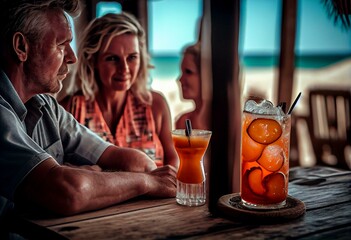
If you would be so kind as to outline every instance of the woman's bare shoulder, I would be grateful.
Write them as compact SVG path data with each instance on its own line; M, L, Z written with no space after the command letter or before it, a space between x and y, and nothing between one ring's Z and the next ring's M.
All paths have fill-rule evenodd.
M156 91L155 90L151 90L152 98L153 96L153 101L166 101L166 99L162 92Z
M160 108L160 110L163 110L168 108L168 105L167 101L165 97L161 92L151 91L152 97L152 108Z

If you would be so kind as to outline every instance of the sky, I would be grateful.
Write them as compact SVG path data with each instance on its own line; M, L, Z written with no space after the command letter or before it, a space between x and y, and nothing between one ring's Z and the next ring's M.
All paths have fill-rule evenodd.
M202 12L202 0L149 0L149 31L150 44L149 49L151 53L164 54L170 54L179 53L184 45L194 42L197 37L197 28L198 20ZM320 0L298 0L297 30L296 41L296 52L303 54L340 54L351 53L351 29L347 32L343 30L340 26L335 26L333 20L328 18L326 10ZM274 54L278 53L280 46L280 30L281 8L282 0L242 0L241 7L240 46L244 54Z
M181 49L186 45L195 42L197 38L197 30L198 22L202 14L202 0L149 0L148 4L149 18L149 49L150 53L156 53L161 55L165 54L165 55L169 54L180 53Z
M158 55L179 55L184 46L195 42L197 38L199 20L202 14L202 0L148 0L149 22L149 50L151 54ZM351 54L351 30L345 31L341 27L334 24L333 20L328 18L326 10L320 0L298 0L297 28L296 41L295 40L297 54ZM240 49L243 54L254 55L269 55L278 53L280 46L280 25L282 0L242 0L241 4ZM105 2L102 6L98 6L97 10L102 14L111 11L120 11L118 4Z

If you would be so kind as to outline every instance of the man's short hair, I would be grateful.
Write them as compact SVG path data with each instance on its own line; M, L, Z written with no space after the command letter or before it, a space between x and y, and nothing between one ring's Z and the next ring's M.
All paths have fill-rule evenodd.
M45 21L39 16L43 16L48 10L60 10L74 17L80 14L79 0L0 0L1 4L0 13L0 46L1 58L4 58L4 52L9 49L12 43L13 33L20 32L30 40L34 41L41 32L40 31L45 24Z

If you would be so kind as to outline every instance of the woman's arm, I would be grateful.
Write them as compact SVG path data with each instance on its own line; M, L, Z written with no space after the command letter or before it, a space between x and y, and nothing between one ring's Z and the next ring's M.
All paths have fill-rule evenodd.
M171 133L172 127L170 110L165 98L160 94L152 91L153 99L152 108L153 114L155 121L156 126L156 130L163 147L164 151L164 165L170 164L178 169L179 163L178 157L173 144Z

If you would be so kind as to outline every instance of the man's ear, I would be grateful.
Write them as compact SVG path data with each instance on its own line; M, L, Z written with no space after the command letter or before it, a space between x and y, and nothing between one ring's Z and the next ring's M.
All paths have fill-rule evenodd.
M28 54L28 42L24 35L22 33L18 32L16 32L13 36L13 47L16 55L21 62L23 62L27 60Z

